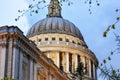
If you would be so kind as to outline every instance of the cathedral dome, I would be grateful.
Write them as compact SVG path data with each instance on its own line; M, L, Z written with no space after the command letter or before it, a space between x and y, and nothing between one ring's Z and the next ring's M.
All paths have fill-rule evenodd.
M36 35L44 34L51 33L55 33L64 34L71 35L80 39L83 40L83 37L81 33L77 27L71 22L62 18L58 17L49 17L44 19L43 19L34 24L28 32L27 35L27 37L32 37Z
M83 37L81 33L77 27L71 22L62 18L61 13L61 6L59 5L59 1L57 0L51 0L49 5L48 7L48 11L47 18L45 18L39 21L32 26L28 32L27 35L28 38L38 35L43 34L55 33L64 34L70 35L78 38L83 41L84 41Z

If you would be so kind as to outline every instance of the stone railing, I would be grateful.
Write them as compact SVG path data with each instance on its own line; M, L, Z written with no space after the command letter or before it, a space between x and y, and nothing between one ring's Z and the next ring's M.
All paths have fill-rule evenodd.
M36 45L41 47L44 46L66 46L74 48L79 48L79 49L87 51L92 53L89 49L84 47L84 46L74 43L70 42L58 41L45 41L43 42L36 42Z

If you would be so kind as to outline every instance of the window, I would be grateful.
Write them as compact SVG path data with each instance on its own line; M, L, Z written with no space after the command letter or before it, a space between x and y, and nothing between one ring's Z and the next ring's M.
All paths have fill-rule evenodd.
M37 40L40 42L41 42L41 39Z
M45 38L45 41L48 41L48 38Z
M73 40L72 43L75 43Z
M55 40L55 37L53 37L52 40Z
M59 37L59 41L62 41L64 39L60 38Z
M69 42L69 39L66 39L66 42Z
M77 44L80 45L80 43Z

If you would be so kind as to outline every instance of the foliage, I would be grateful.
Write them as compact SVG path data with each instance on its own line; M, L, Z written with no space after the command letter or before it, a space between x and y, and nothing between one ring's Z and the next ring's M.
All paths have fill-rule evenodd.
M6 78L0 79L3 80L15 80L17 79L13 79L5 77Z
M110 68L106 67L106 65L105 64L109 61L111 61L111 56L115 55L116 53L118 55L120 52L120 36L119 36L115 34L116 38L117 45L117 49L116 49L110 53L110 55L105 59L103 61L98 68L99 68L101 72L100 76L104 79L111 80L120 80L120 69L115 69L111 66Z
M116 36L116 40L118 43L118 48L113 51L111 51L108 57L103 60L103 61L98 68L101 70L101 73L104 79L107 78L109 80L118 80L120 76L119 70L120 70L120 69L117 69L118 70L111 68L113 67L107 68L105 65L107 62L112 60L111 57L112 56L117 52L118 53L120 53L120 36ZM41 4L46 3L46 0L42 0L37 2L35 3L37 4L29 4L28 9L26 10L18 10L19 14L20 13L22 14L16 18L15 17L15 21L18 21L20 18L21 17L25 15L26 13L30 13L31 17L33 14L33 13L38 14L40 9L43 9L48 6L48 4L43 6L44 7L40 7ZM108 28L104 31L103 36L103 37L107 37L107 35L111 29L116 29L116 24L120 21L120 17L118 16L116 19L116 21L107 27ZM76 77L79 76L77 77L83 76L84 73L85 75L84 69L85 69L82 63L81 62L78 66L77 70L76 71L73 75ZM63 3L64 2L68 3L68 7L69 6L72 4L73 4L74 1L72 0L59 0L61 1L57 4L60 4L62 7ZM88 4L89 5L89 9L87 10L91 13L90 14L92 13L91 9L93 1L94 0L84 0L85 4ZM98 0L95 0L97 6L101 5L100 4ZM119 9L114 10L118 13L119 11L120 13L120 9ZM33 0L34 3L36 0ZM49 16L48 14L47 16Z
M117 46L117 50L116 48L113 52L112 50L110 54L106 59L103 60L103 64L102 62L98 68L102 71L101 72L100 77L101 75L103 79L112 80L120 80L120 69L115 69L111 66L110 68L106 67L106 65L105 64L109 61L111 61L111 56L114 56L112 55L117 54L117 56L120 52L120 36L115 34L116 38ZM115 29L114 30L116 29L116 24L120 21L120 17L117 17L115 22L107 27L108 28L104 31L103 36L103 37L107 37L107 35L111 29ZM118 13L119 11L120 13L120 9L119 9L114 10Z
M99 66L99 68L101 71L100 77L101 75L103 79L112 80L120 80L120 73L119 69L115 69L111 66L112 67L108 68L105 66L101 68Z
M115 29L116 28L116 24L120 21L120 17L117 17L115 22L107 27L108 28L104 31L103 36L104 37L106 37L108 33L111 29ZM118 9L114 10L118 13L120 10L120 9Z
M78 65L77 70L76 69L75 74L74 72L72 78L75 79L79 78L81 80L82 80L82 79L86 73L86 68L85 68L83 63L81 61Z
M38 14L40 9L45 9L43 8L48 7L49 4L45 5L42 7L40 7L41 4L45 4L46 2L46 0L41 0L37 2L38 1L34 0L32 1L36 3L34 4L30 4L28 5L28 9L26 10L18 10L19 14L20 13L22 14L20 15L16 18L15 17L15 21L17 21L23 16L27 13L31 13L30 14L31 17L34 13L37 14ZM63 3L67 3L68 6L72 5L74 1L72 0L59 0L58 5L59 3L62 7ZM89 9L88 10L91 15L92 13L91 9L92 5L92 0L84 0L84 3L89 5ZM97 6L101 5L100 4L98 0L95 0ZM47 14L47 16L48 16L48 15Z

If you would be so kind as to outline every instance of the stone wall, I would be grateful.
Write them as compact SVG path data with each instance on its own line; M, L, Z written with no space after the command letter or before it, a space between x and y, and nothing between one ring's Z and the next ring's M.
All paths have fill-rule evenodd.
M56 66L51 59L48 58L42 53L41 52L32 41L28 40L23 34L21 30L15 26L4 26L0 27L0 79L3 79L5 77L11 78L15 78L17 80L49 80L50 78L58 80L67 80L69 79L64 72L63 72L58 68Z

